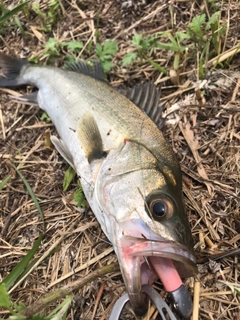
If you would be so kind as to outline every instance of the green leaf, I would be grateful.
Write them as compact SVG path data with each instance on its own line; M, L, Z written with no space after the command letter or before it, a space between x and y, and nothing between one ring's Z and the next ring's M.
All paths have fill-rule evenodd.
M48 113L44 112L43 113L40 118L40 120L48 123L52 121L51 120L47 114Z
M11 165L13 167L20 177L25 185L34 203L43 221L43 224L45 230L45 225L43 213L40 206L38 201L28 182L24 177L22 174L16 167L12 162Z
M134 59L135 61L137 57L137 53L135 52L129 52L123 57L122 62L122 66L125 66L133 63Z
M70 55L66 55L64 63L65 68L66 67L70 64L72 64L76 62L76 60L74 56Z
M83 42L75 41L71 41L67 43L67 46L68 50L69 50L73 52L79 52L84 46Z
M47 318L43 315L33 315L31 318L31 320L46 320Z
M79 185L78 189L75 192L73 198L76 202L78 207L83 207L83 209L86 205L86 204L83 192L82 187Z
M97 58L101 58L103 53L101 45L98 43L96 43L96 47L95 49L96 55L99 57Z
M218 11L219 12L215 12L210 18L206 25L206 30L209 30L213 24L214 25L217 21L218 23L219 15L220 17L220 12Z
M173 46L175 46L176 50L180 51L179 50L179 44L178 43L172 35L170 32L168 35L169 40L172 42Z
M48 41L45 45L45 47L50 54L59 54L59 48L58 50L59 46L57 40L54 38L50 37L48 40Z
M103 48L104 55L109 55L111 56L117 53L117 41L106 40L104 43Z
M108 60L104 60L106 61L102 61L102 66L105 73L109 72L115 65L112 61Z
M154 61L150 59L145 56L144 57L154 68L160 72L164 73L162 74L167 74L167 70L163 68L155 62Z
M58 306L48 315L47 319L52 320L63 320L65 318L67 311L73 300L73 296L67 296L62 303Z
M63 184L63 191L66 191L70 185L74 178L76 174L75 170L70 166L66 171L64 175Z
M27 3L29 3L29 1L27 1L17 6L13 9L9 11L1 17L0 18L0 25L7 21L9 19L17 13L22 10Z
M179 42L181 42L186 39L190 39L190 35L187 33L180 31L176 31L176 32L175 34Z
M0 192L2 190L11 178L11 177L9 174L0 184Z
M194 33L200 37L204 36L203 35L203 32L201 28L205 22L206 20L206 15L204 14L200 15L198 15L193 18L192 20L193 21L189 23L189 27Z
M13 306L13 308L17 311L19 312L25 310L26 308L26 306L20 301L19 303L15 303L14 301Z
M2 282L1 284L4 283L6 287L7 290L11 287L22 274L27 266L29 262L32 258L38 249L41 243L43 236L44 235L40 235L38 239L35 242L32 248L23 258L13 269L8 275Z
M141 45L141 43L143 39L142 34L138 34L134 35L132 39L132 43L135 47L139 48Z
M0 282L0 307L4 308L8 310L12 309L11 308L11 300L7 291L7 289L6 284L2 282L1 284Z
M177 52L179 52L180 49L179 46L177 46L171 43L166 43L158 42L158 46L157 44L158 48L160 48L166 50ZM185 46L181 46L181 50L184 51L186 47Z

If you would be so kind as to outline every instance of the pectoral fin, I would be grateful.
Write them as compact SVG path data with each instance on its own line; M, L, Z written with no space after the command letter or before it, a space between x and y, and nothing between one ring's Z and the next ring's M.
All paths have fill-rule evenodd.
M55 136L52 136L50 137L51 141L57 150L68 163L73 169L75 168L71 154L68 149L65 143L60 139Z
M80 143L82 148L89 163L97 159L99 159L103 158L106 154L103 150L103 145L101 136L99 130L98 126L94 118L90 113L86 113L82 118L79 124L78 132L77 132Z

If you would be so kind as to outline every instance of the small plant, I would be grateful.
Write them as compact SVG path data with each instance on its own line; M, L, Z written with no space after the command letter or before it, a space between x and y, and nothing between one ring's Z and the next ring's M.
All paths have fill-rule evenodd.
M27 315L28 311L26 307L22 302L16 303L12 301L11 300L10 296L8 293L5 283L1 283L0 286L0 307L4 308L4 309L9 311L10 315L8 319L9 320L61 320L66 319L66 315L69 307L72 302L73 298L73 296L66 296L66 297L62 303L53 310L50 314L46 316L42 314L31 315L30 317ZM0 318L0 320L5 320L1 318Z
M133 36L132 40L132 44L136 49L136 51L128 52L124 57L122 61L122 65L125 66L130 64L137 60L138 58L141 60L147 60L154 68L160 72L167 73L167 71L156 63L151 58L153 54L155 49L157 49L157 45L158 41L157 35L151 36L153 35L147 35L145 39L141 34L137 34Z
M11 178L11 176L9 175L1 182L0 183L0 192L2 190Z
M9 29L9 25L17 25L20 29L22 32L23 30L22 26L19 20L15 15L23 9L29 2L30 1L26 1L15 7L11 10L8 10L4 4L2 2L0 5L0 25L1 29L0 34L3 34L5 31L5 27ZM9 18L10 20L13 16L14 18L14 23L9 23Z
M115 41L106 40L103 44L104 45L100 45L98 42L96 45L95 53L101 62L103 67L104 72L108 72L114 67L114 63L112 62L113 54L114 56L117 52L118 51L117 46L117 42Z
M50 123L51 121L50 117L48 116L46 112L43 112L43 113L40 118L40 120L46 122L46 123Z
M75 41L68 41L58 42L55 38L51 37L50 37L46 43L45 46L45 55L47 56L51 56L60 57L63 50L67 50L67 52L72 53L79 53L80 51L83 47L83 42Z
M64 175L63 186L63 191L65 191L67 190L74 179L76 175L76 173L74 169L70 166L66 171ZM73 196L73 200L76 201L78 207L83 207L83 209L86 205L85 199L82 188L79 181L78 182L78 187Z
M66 191L69 187L75 177L76 173L74 169L70 166L69 167L66 171L64 175L63 184L63 191Z
M84 208L86 205L86 203L82 188L80 184L80 182L78 182L78 188L75 192L73 198L76 202L78 207L80 207Z
M38 16L41 22L42 27L43 31L48 32L49 32L53 29L52 28L57 22L60 16L61 12L61 8L58 0L51 0L47 5L47 9L45 14L45 12L41 10L40 5L37 3L33 3L32 7L35 12Z
M154 68L166 74L166 70L157 65L151 58L155 51L160 49L174 52L174 57L173 66L174 70L178 69L180 62L187 54L189 58L193 58L197 60L195 55L199 54L199 74L200 78L204 76L203 67L206 61L220 53L219 43L219 39L225 35L226 29L226 23L219 23L220 12L218 11L213 13L207 21L206 14L196 15L189 24L187 30L183 32L184 31L179 30L174 33L169 31L164 32L153 35L148 35L144 38L140 33L133 36L131 43L134 49L125 55L122 61L122 65L125 66L133 63L138 59L147 61L154 66ZM163 41L163 39L167 39L167 41Z

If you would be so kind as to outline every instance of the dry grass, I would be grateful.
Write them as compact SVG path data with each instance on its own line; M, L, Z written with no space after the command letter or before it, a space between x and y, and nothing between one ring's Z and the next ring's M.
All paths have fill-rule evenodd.
M61 1L61 17L49 35L42 31L40 19L31 11L29 17L20 12L19 17L26 31L25 37L15 27L6 30L0 41L0 50L10 54L23 57L40 56L43 64L47 59L43 56L45 42L53 35L60 41L76 40L96 44L96 29L100 30L100 43L107 39L117 39L120 49L114 60L116 66L109 75L109 80L113 86L124 88L151 79L162 86L162 101L167 101L165 114L167 118L164 133L180 161L183 173L185 200L195 242L195 250L199 265L199 273L195 281L188 279L185 284L194 295L195 306L194 319L234 320L240 318L240 301L238 293L230 290L229 283L236 287L240 285L239 259L237 253L214 262L206 258L238 248L240 243L240 122L239 59L232 48L239 45L240 6L237 0L222 3L222 20L227 21L227 36L221 43L220 59L224 60L230 57L229 68L212 72L205 83L201 82L205 94L204 99L199 99L197 69L188 60L179 85L172 85L170 76L160 75L149 63L141 62L125 69L121 65L121 59L129 49L133 33L149 34L172 29L169 7L173 11L175 29L185 29L189 22L206 5L205 1L135 1L128 7L131 1L111 1ZM40 263L17 287L13 288L11 296L14 301L21 301L31 308L38 299L48 292L64 287L71 287L75 281L81 281L101 268L116 261L113 251L90 209L78 209L72 199L77 185L76 180L69 191L62 193L63 176L67 166L55 150L46 146L46 135L49 130L54 133L54 126L40 121L41 111L32 106L25 106L9 101L8 93L17 94L9 90L0 90L0 181L10 174L12 178L5 189L0 192L0 275L2 280L30 249L43 229L41 218L22 181L10 165L10 160L20 167L22 173L29 183L40 202L47 226L45 237L37 256L42 258ZM115 271L93 281L74 291L74 303L69 312L68 319L107 319L113 303L126 291L120 274L116 266ZM154 60L170 71L172 67L173 53L156 49ZM122 319L135 319L134 315L129 311ZM47 9L47 1L39 1L43 11ZM64 52L55 63L60 66L64 57ZM81 58L90 58L84 49ZM0 311L1 317L7 316L6 312ZM215 62L208 60L208 66L212 66ZM51 310L57 302L49 304ZM7 5L12 5L12 1L5 1ZM157 319L155 314L148 319ZM162 296L161 286L157 284Z

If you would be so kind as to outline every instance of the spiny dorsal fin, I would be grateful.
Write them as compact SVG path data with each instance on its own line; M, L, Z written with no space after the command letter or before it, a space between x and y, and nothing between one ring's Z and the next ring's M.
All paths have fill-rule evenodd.
M163 108L159 107L160 90L157 90L153 82L148 82L144 84L133 88L128 90L126 94L127 98L133 102L135 104L150 117L152 121L156 123L158 126L161 125L161 117L162 109Z
M73 63L66 63L66 69L72 71L80 73L94 78L100 80L105 81L105 78L103 68L100 61L77 61Z
M93 116L89 113L85 113L81 119L79 125L77 133L81 145L85 155L88 160L89 163L97 159L100 159L106 156L106 152L103 151L103 145L101 136L99 130L98 126Z

